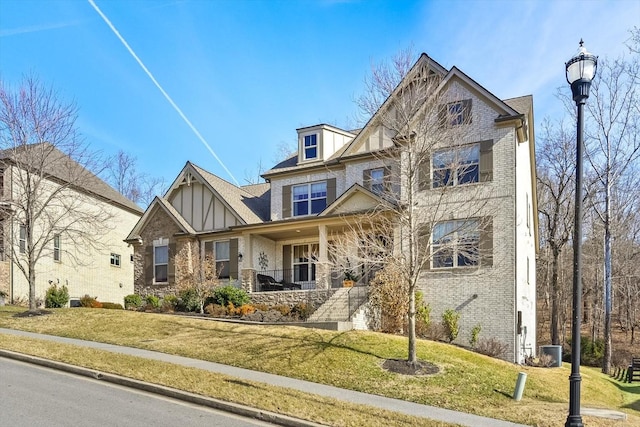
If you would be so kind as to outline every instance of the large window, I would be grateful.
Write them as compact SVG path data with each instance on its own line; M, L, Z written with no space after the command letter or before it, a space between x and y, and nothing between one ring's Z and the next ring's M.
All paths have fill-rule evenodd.
M215 243L215 263L216 273L218 274L218 278L230 278L230 258L229 241L219 241Z
M319 248L319 244L305 244L301 245L297 245L293 246L293 258L294 280L296 282L301 282L314 281L316 278L316 267L315 263L318 257Z
M316 159L318 156L318 147L317 134L313 134L304 136L304 160Z
M293 216L300 216L319 213L325 209L327 205L327 183L325 181L308 184L298 185L292 187L293 207Z
M452 149L441 150L434 153L432 162L433 172L433 188L448 186L455 186L479 182L480 144L472 144Z
M169 256L168 245L159 245L154 247L154 283L164 283L168 282L168 266Z
M61 247L60 234L55 234L53 240L53 255L54 261L61 261Z
M466 220L457 220L440 222L435 225L433 231L433 238L431 247L432 253L432 264L434 269L439 268L446 268L475 266L479 264L479 252L480 236L478 219L468 219Z

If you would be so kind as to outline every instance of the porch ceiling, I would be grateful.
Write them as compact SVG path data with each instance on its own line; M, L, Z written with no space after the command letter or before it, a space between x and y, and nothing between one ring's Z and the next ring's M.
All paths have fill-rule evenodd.
M262 236L272 240L281 240L293 238L302 238L318 236L319 233L317 224L313 226L303 226L293 227L285 229L275 230L266 230L263 232L256 233Z

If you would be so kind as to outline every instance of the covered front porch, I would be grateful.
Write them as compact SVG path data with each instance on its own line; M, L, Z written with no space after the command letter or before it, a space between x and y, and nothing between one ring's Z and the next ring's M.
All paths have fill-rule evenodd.
M315 218L307 220L289 221L247 228L243 232L242 239L239 239L240 267L243 288L249 292L298 291L319 290L368 285L379 266L355 262L358 252L363 250L357 247L336 249L336 245L341 243L335 237L349 230L344 218L336 216L332 218ZM347 257L335 255L339 253L354 253L353 262Z

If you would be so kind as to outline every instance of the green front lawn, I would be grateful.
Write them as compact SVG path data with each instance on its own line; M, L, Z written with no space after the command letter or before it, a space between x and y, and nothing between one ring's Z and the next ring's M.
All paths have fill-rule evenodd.
M547 426L562 426L567 415L569 365L552 369L523 367L487 357L451 345L423 340L418 343L418 358L440 366L441 373L426 377L410 377L386 372L380 366L385 359L406 358L406 338L378 333L358 331L336 332L285 326L252 326L204 320L188 317L114 310L90 309L55 309L51 315L17 319L11 315L25 309L12 307L0 307L0 327L17 329L148 349L278 374L331 385L532 425ZM583 368L582 405L627 411L630 422L640 424L640 387L619 383L591 368ZM522 402L515 402L510 398L519 372L527 372L528 378ZM614 426L615 422L586 417L589 426ZM11 349L9 338L0 340L0 348Z

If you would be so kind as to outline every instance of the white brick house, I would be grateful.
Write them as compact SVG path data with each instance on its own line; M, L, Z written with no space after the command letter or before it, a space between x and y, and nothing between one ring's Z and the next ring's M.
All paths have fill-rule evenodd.
M199 242L203 252L210 254L222 271L222 276L253 293L287 301L305 293L332 292L341 287L344 271L336 271L331 252L332 236L345 228L345 221L357 222L361 213L381 203L380 189L387 185L389 165L380 153L394 145L394 134L375 120L375 116L363 129L349 132L324 123L298 129L298 152L263 174L266 184L237 187L188 162L165 195L153 202L127 238L136 250L136 292L161 294L174 292L176 283L174 257L185 242ZM531 96L502 101L454 67L448 71L423 53L406 78L415 78L416 70L426 70L440 79L439 89L448 108L461 108L468 116L464 149L474 167L454 180L453 173L438 165L435 151L422 175L422 183L415 192L416 209L428 209L445 171L454 195L447 199L447 220L439 222L434 228L458 222L470 223L476 220L459 216L471 190L485 196L476 215L487 225L473 242L487 254L472 260L459 254L447 257L433 256L418 285L432 309L432 320L437 321L446 309L455 309L461 314L459 343L466 344L474 325L482 325L481 337L494 338L507 346L506 360L522 362L525 355L535 354L536 321L535 306L535 261L537 242L533 108ZM366 285L371 275L363 269L358 285ZM400 192L407 191L401 180L390 184Z
M133 250L123 239L139 219L143 212L141 208L50 144L44 143L23 146L15 149L0 150L0 288L14 301L29 301L29 282L19 267L25 268L28 248L26 243L24 217L26 175L24 169L31 161L16 160L21 153L31 150L39 152L30 158L36 164L31 173L36 176L30 181L40 189L32 193L32 204L43 207L33 223L34 252L41 251L35 268L36 286L35 294L37 299L43 300L47 289L53 284L67 286L72 302L86 295L97 297L98 301L124 304L124 296L133 293ZM99 218L108 219L107 223L88 224L72 212L100 213ZM89 238L79 238L80 233Z

